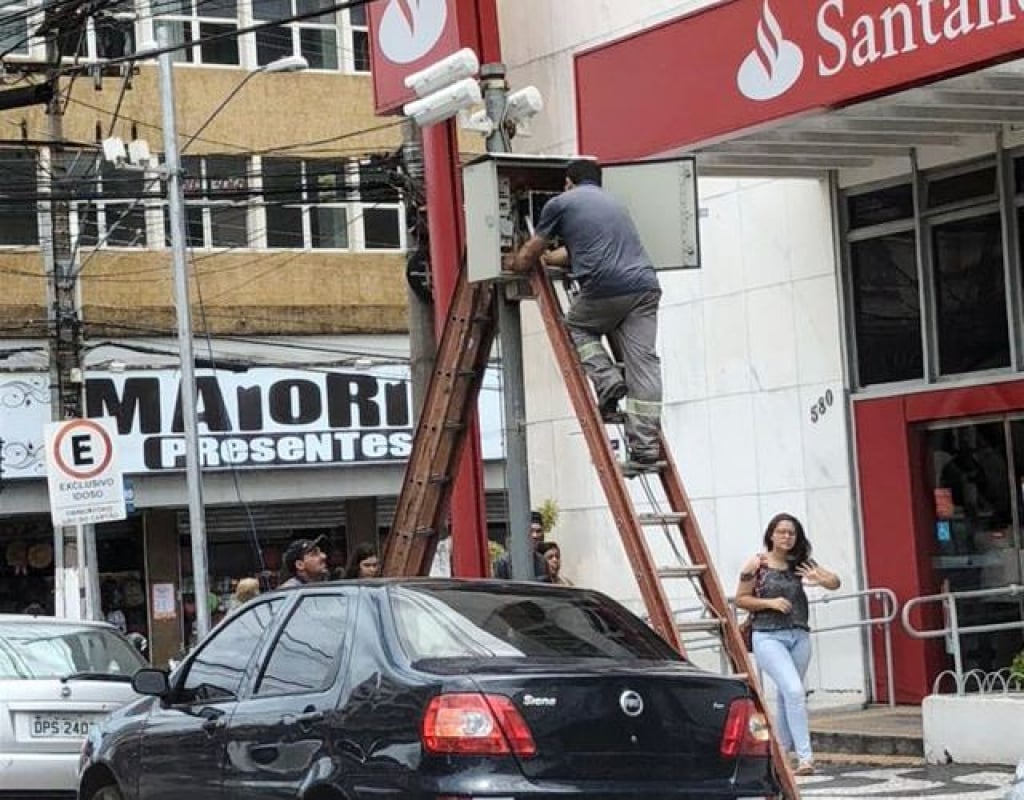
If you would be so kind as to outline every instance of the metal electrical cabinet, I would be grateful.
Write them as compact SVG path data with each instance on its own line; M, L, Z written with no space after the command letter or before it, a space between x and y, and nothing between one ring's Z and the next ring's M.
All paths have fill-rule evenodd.
M464 203L467 241L468 278L471 282L497 278L500 274L502 256L512 252L529 236L547 200L563 191L566 166L577 157L509 154L494 153L483 156L467 164L463 170ZM696 165L692 157L618 164L602 167L603 187L627 207L656 270L698 269L700 261Z

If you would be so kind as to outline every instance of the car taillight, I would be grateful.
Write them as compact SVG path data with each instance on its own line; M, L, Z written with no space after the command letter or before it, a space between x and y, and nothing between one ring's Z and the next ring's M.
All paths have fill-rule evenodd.
M740 756L768 756L770 752L770 740L771 734L764 714L759 712L751 699L744 698L734 700L730 705L720 745L720 754L725 758L736 758Z
M486 695L478 693L440 694L431 700L424 715L421 730L423 745L427 752L436 754L495 755L514 755L527 758L536 754L536 746L528 726L511 700L503 695Z

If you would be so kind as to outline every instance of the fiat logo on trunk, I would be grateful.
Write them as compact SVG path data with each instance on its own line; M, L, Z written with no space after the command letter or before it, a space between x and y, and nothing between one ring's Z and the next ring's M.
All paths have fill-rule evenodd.
M643 713L644 707L644 702L640 694L633 690L626 690L621 695L619 699L620 706L624 714L630 717L637 717Z

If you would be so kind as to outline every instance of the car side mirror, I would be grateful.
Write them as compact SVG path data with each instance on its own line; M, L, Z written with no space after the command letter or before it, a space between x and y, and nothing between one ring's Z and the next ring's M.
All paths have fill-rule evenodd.
M141 668L132 677L131 686L136 693L149 696L164 697L170 693L170 686L167 673L163 670L152 668Z

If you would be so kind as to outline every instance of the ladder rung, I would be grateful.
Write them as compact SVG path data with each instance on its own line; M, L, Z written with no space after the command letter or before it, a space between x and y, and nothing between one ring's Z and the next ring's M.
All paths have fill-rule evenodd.
M429 478L429 482L435 484L439 484L448 483L451 479L449 475L443 474L431 474Z
M450 420L444 423L444 430L449 431L460 431L464 429L465 425L460 422L456 421L450 421Z
M676 622L675 627L680 633L713 631L721 628L721 621L715 618L709 618L705 619L689 620Z
M687 512L674 512L662 513L653 512L638 514L638 522L644 526L673 525L678 525L688 517Z
M428 538L433 536L436 532L431 528L421 528L414 531L414 536L420 538Z
M692 578L702 576L707 570L707 565L680 565L682 566L663 567L659 567L656 571L659 577L667 579L686 578Z
M461 378L473 378L478 374L477 370L470 369L468 370L462 370L458 371L457 376Z

